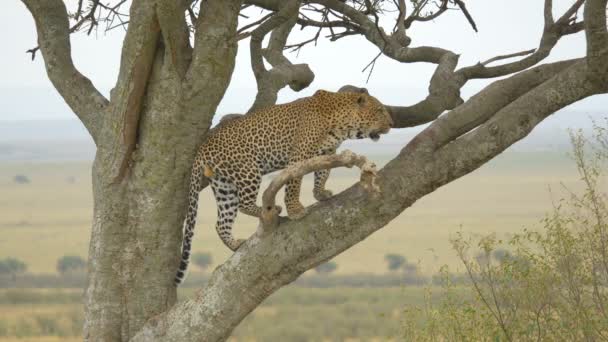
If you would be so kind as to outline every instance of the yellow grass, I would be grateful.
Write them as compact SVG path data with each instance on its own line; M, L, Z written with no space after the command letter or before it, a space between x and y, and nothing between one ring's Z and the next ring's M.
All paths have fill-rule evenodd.
M527 153L506 153L479 170L438 190L417 202L387 226L361 243L336 258L338 274L363 273L383 273L387 270L383 258L386 253L401 253L411 261L419 260L424 272L434 272L440 264L459 265L449 245L449 236L459 230L480 233L497 232L499 236L534 225L551 208L551 198L548 189L551 185L555 195L560 192L560 181L572 185L577 177L572 163L562 154ZM55 273L56 260L63 255L72 254L87 256L92 211L90 163L73 163L60 163L0 164L0 258L11 256L24 260L32 273ZM214 231L215 203L208 188L201 195L200 214L193 248L195 252L211 252L216 265L229 257L229 251L221 242ZM328 187L336 192L356 182L358 176L355 170L339 170L331 175ZM235 225L235 234L239 237L246 237L253 233L257 224L256 219L240 214ZM311 177L307 176L303 189L303 203L313 203ZM27 175L31 180L30 184L14 184L13 177L17 174ZM67 181L69 176L75 177L74 184ZM374 158L382 163L382 158Z

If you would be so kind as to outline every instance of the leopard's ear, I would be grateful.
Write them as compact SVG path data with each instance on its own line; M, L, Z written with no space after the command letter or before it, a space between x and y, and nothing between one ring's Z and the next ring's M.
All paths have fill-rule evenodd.
M355 86L349 85L345 85L338 90L338 92L344 92L361 93L369 95L369 93L367 89L365 88L360 88Z
M316 91L313 96L318 97L322 96L326 96L326 95L330 94L330 92L325 90L320 89Z
M357 103L361 106L362 106L366 103L366 99L364 95L359 95L357 99Z

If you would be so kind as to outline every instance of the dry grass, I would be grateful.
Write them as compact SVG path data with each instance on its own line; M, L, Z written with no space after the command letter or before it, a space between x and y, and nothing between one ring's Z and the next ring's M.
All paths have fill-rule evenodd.
M16 337L0 337L0 342L78 342L82 341L82 337L69 337L47 336L39 336L37 337L22 337L24 338Z
M475 172L438 190L419 201L383 229L336 258L338 274L363 273L385 273L386 267L383 258L386 253L404 254L411 261L420 260L423 271L434 272L440 264L459 265L447 241L451 234L459 230L483 233L495 231L499 236L535 224L551 207L548 186L559 191L561 181L570 184L577 178L572 164L563 153L511 153L507 152ZM24 260L33 273L55 273L56 260L63 255L72 254L87 256L92 211L90 165L86 163L55 163L33 164L0 164L0 258L11 256ZM208 188L201 194L201 213L194 243L194 251L211 252L216 264L226 259L230 252L221 242L214 231L215 203ZM354 183L357 176L356 170L343 170L335 171L327 186L336 192ZM256 219L240 214L235 227L237 237L245 237L254 232L257 224ZM303 203L313 203L310 175L303 186ZM20 185L13 182L15 174L26 174L31 180L30 184ZM76 182L69 182L68 177L74 177ZM382 164L382 158L372 158Z

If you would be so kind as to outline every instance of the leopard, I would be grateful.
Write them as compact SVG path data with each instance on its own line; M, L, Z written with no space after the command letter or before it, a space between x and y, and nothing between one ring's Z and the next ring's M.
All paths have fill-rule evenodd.
M334 154L344 140L369 138L378 142L380 135L388 133L393 125L391 115L380 101L367 93L353 92L332 92L318 89L313 95L289 103L274 105L222 122L208 132L196 155L192 168L188 198L188 209L184 220L181 261L174 280L176 287L184 280L190 257L191 247L197 215L199 193L203 187L203 177L208 178L217 206L216 231L223 242L231 251L236 251L245 240L233 238L232 228L238 212L259 218L263 209L255 203L263 176L316 156ZM299 200L302 178L287 181L284 200L288 218L292 220L302 219L307 211ZM334 195L325 186L331 170L327 169L314 172L313 196L318 201L326 201ZM283 209L277 205L276 209L279 213Z

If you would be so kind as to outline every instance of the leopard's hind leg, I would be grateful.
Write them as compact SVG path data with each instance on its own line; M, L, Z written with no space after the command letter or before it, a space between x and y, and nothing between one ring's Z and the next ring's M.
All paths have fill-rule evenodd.
M235 252L243 242L245 240L235 240L232 231L232 227L235 221L238 212L239 204L239 199L236 186L226 178L222 177L213 177L211 180L211 185L217 204L217 215L216 230L219 236L226 246Z
M260 187L262 177L258 172L257 174L252 172L253 173L247 174L236 181L237 194L239 202L239 209L244 214L260 218L262 210L256 203L257 197Z

